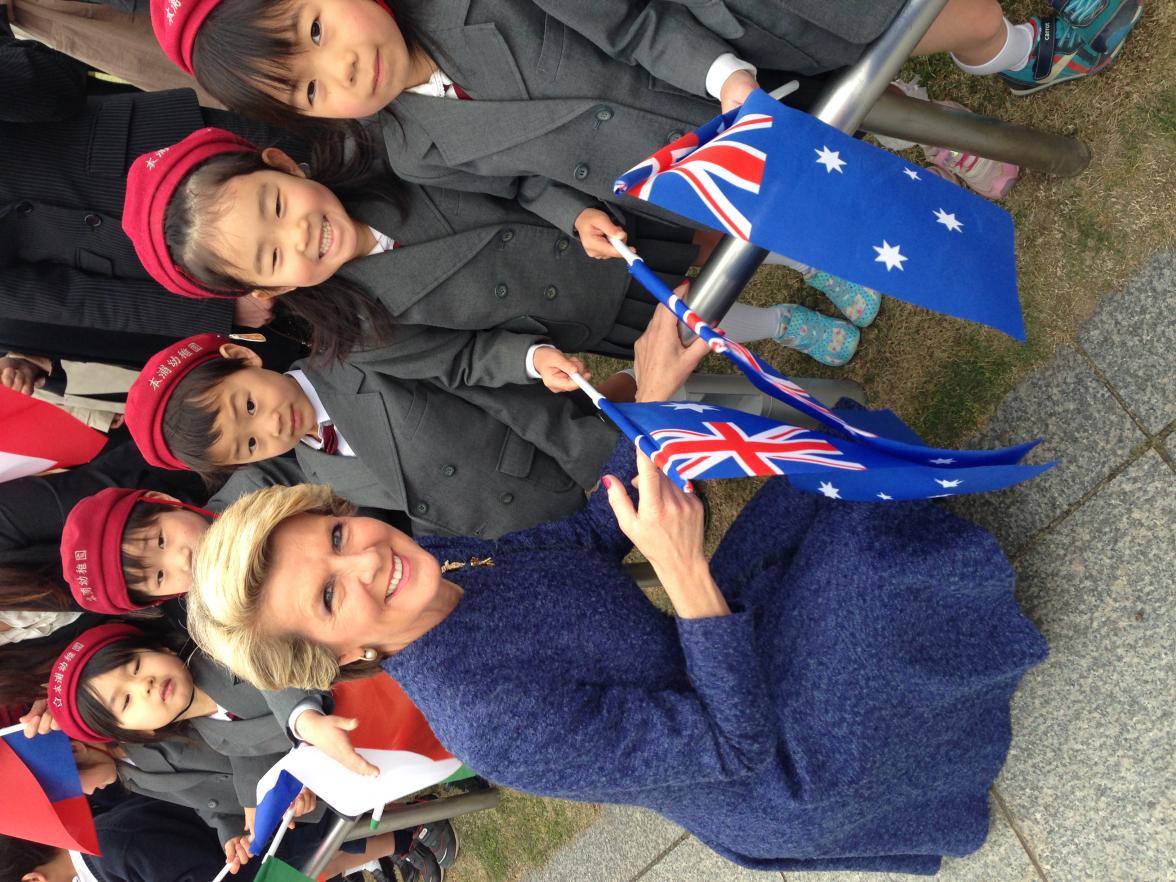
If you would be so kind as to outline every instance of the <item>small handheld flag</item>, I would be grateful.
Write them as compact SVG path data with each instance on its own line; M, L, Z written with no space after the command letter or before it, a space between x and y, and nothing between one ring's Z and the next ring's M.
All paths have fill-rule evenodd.
M259 800L256 808L252 838L249 849L250 853L254 855L261 854L264 848L277 833L286 827L290 819L288 813L292 804L304 788L302 782L288 772L283 770L277 776L272 785L264 794L259 793Z
M0 833L22 839L95 855L100 854L97 837L89 805L85 797L68 738L61 732L52 732L29 739L24 736L22 725L0 730L0 778L4 783L4 793L0 805Z
M95 457L106 443L106 437L54 405L0 386L0 482L37 474L53 468L67 468L88 462Z
M991 326L1022 341L1025 333L1017 291L1012 218L1003 209L894 155L848 135L807 114L787 107L760 91L752 94L742 107L729 111L663 148L616 180L613 191L649 201L737 238L916 305Z

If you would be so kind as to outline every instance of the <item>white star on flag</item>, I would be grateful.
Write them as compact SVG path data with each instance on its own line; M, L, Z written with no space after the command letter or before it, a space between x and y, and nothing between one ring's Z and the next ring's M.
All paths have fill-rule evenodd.
M948 457L949 458L938 458L930 460L930 464L943 465L954 463L956 459Z
M880 500L887 501L892 501L894 498L888 495L883 492L879 492L877 495Z
M944 489L958 487L962 482L962 480L953 480L935 479L936 483L940 484Z
M706 412L717 409L715 407L696 403L672 402L662 404L663 407L671 408L676 411Z
M885 239L882 246L872 246L879 255L875 258L875 262L883 262L886 266L888 272L895 267L903 271L902 263L910 258L900 254L900 246L896 245L892 246Z
M912 169L908 168L903 170L906 175L912 180L917 181L921 179L916 171Z
M833 499L840 499L839 489L837 488L829 482L822 481L818 488L821 493L828 498Z
M938 209L934 212L937 222L943 225L950 231L961 232L963 225L956 217L953 213L948 213L942 209Z
M825 166L827 173L835 171L842 173L842 168L847 163L839 157L839 151L830 151L825 145L821 149L813 149L818 155L817 163Z

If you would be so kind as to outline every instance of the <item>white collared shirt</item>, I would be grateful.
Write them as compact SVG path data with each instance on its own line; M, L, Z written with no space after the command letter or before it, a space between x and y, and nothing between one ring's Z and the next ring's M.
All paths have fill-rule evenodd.
M75 882L100 882L85 863L83 856L80 852L70 850L69 855L76 874L75 878Z
M397 247L397 243L392 238L387 236L369 225L369 229L372 233L375 239L375 246L368 252L368 256L379 254L392 250Z
M322 403L320 398L303 371L297 369L286 372L298 384L309 400L315 413L315 417L320 429L321 438L321 426L332 422ZM354 457L355 453L336 426L336 434L338 445L336 454L345 456ZM313 449L322 450L322 441L308 434L304 436L300 441Z

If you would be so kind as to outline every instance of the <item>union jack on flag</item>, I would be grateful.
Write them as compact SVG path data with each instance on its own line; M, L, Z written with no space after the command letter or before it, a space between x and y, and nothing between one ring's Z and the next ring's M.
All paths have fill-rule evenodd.
M1012 217L1000 207L866 142L857 140L811 116L788 107L757 90L742 106L714 119L662 149L615 181L613 191L637 197L730 235L831 274L938 312L990 325L1018 339L1025 339L1017 288Z
M659 151L618 180L615 186L618 192L628 191L630 179L638 181L630 194L650 202L654 187L670 175L686 184L728 234L748 242L752 231L752 223L730 198L727 192L732 188L758 195L762 183L766 159L766 153L741 139L749 132L771 128L772 117L762 114L747 114L727 128L725 116L711 121L716 131L700 145L700 135L705 135L705 129L690 133Z

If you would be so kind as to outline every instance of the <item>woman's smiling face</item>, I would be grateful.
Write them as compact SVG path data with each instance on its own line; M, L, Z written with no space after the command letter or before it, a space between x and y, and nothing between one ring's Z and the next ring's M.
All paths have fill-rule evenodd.
M389 653L405 647L436 622L439 611L446 609L446 586L436 560L406 534L376 519L300 514L283 521L270 536L271 562L265 582L261 613L270 633L296 635L330 649L342 663L357 659L366 647Z

